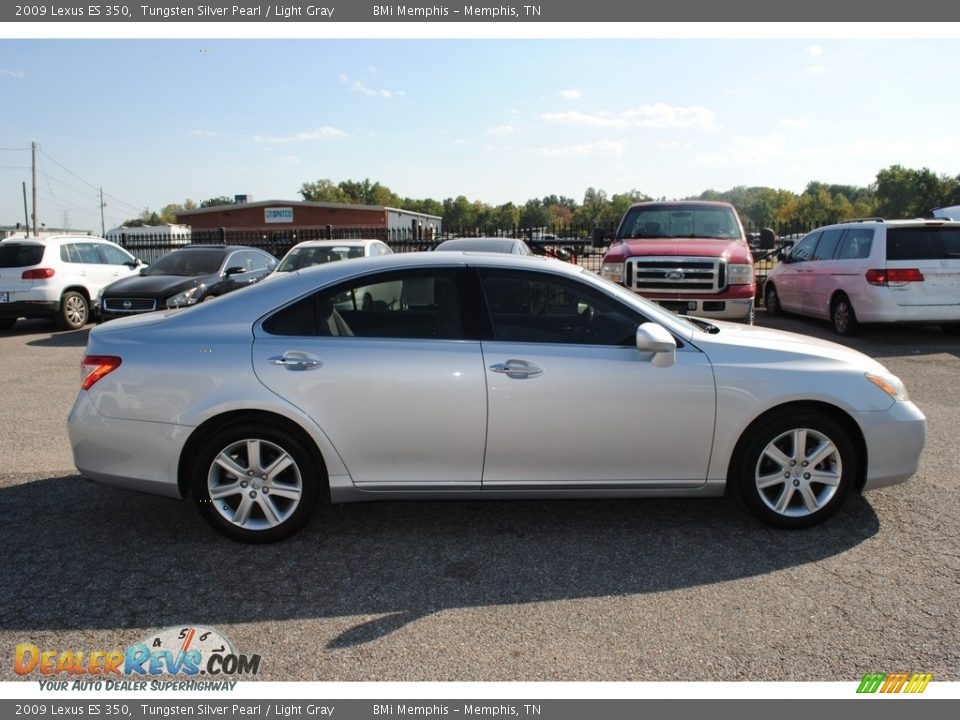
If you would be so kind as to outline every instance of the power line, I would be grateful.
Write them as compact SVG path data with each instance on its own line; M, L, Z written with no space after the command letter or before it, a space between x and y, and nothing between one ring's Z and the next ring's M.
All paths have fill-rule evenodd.
M96 191L101 192L102 188L92 183L78 175L53 158L38 146L39 152L70 175ZM143 210L114 196L103 193L105 197L109 197L113 200L139 213Z

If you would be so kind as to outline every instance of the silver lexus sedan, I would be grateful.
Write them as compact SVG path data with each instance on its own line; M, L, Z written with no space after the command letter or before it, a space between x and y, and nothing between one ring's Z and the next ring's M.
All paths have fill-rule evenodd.
M916 472L925 437L925 420L899 380L874 360L836 344L760 328L679 317L577 266L553 260L495 254L446 252L400 254L310 267L194 307L128 318L95 328L89 335L80 391L67 421L76 467L90 480L177 498L189 497L214 528L237 541L266 542L284 539L305 525L320 499L336 502L420 498L581 498L736 495L759 520L785 529L811 526L834 514L849 494L904 481ZM392 289L394 302L364 306L357 290L382 285Z

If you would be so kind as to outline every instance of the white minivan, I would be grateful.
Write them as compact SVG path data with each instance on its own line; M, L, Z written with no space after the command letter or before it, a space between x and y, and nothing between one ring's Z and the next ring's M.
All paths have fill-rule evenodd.
M788 253L779 255L780 262L770 273L764 287L763 295L768 315L788 312L831 320L838 335L855 335L861 323L938 323L946 334L960 335L960 221L936 219L893 220L869 219L845 222L816 229L800 239Z

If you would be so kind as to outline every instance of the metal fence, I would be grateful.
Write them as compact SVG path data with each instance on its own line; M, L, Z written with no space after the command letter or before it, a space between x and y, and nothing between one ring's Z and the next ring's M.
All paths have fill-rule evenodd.
M447 229L441 234L427 237L408 228L395 229L379 227L300 227L277 230L247 229L230 229L194 230L190 236L135 232L128 236L121 232L116 241L146 263L151 263L167 252L191 244L222 244L251 246L267 251L279 259L298 242L324 239L343 240L368 238L382 240L396 253L431 250L441 241L455 237L499 237L523 239L538 254L570 260L594 272L599 272L603 256L616 229L613 225L600 228L570 225L560 226L531 228L517 227L475 227ZM766 242L760 240L760 228L748 228L747 232L754 257L759 297L763 283L776 261L777 252L803 234L807 228L793 224L771 229L774 240L770 242L771 233L765 234Z

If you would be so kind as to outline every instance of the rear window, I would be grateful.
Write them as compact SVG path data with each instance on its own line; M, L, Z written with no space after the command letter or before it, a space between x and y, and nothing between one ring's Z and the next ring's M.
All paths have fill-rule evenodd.
M40 264L44 253L45 247L40 245L8 243L4 243L0 245L0 267L8 268L25 267Z
M909 228L889 228L887 232L887 260L927 260L960 259L960 229L941 227L911 227Z

